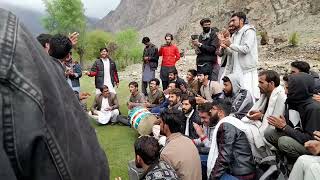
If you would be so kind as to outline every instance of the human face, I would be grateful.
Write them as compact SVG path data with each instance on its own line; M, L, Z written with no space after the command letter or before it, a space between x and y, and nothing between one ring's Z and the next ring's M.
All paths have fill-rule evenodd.
M165 36L165 40L167 45L171 45L172 41L171 37L167 36L166 38Z
M174 105L178 104L179 98L176 94L169 94L169 98L168 98L170 106L174 106Z
M206 22L205 24L204 22L202 26L203 30L204 33L208 33L209 32L211 27L211 23L210 22Z
M133 95L137 92L138 88L137 89L134 85L130 85L129 88L130 93Z
M296 74L300 72L300 70L296 68L291 66L291 74Z
M205 77L204 74L198 74L197 76L200 83L203 83L205 81Z
M215 106L214 105L210 111L210 116L211 114L210 120L210 124L214 124L218 122L219 120L219 115L218 114L220 110L218 107Z
M159 87L157 86L155 81L152 81L149 83L149 87L150 91L151 91L155 90Z
M200 112L199 110L199 115L201 119L201 120L205 126L209 126L210 122L210 112Z
M100 53L100 57L104 59L108 57L109 54L108 53L104 48Z
M136 155L135 162L136 167L138 168L142 168L142 161L141 163L142 159L139 155Z
M182 103L182 109L185 114L186 114L192 111L192 107L189 101L190 100L183 100Z
M105 98L109 96L110 93L108 88L104 88L102 94L104 98L105 96Z
M187 81L191 81L195 78L194 77L189 71L186 76Z
M270 91L271 82L267 82L266 79L266 75L261 75L263 76L259 76L259 83L258 87L259 87L261 95L262 94L268 94Z
M168 88L168 90L173 89L177 88L176 87L176 84L174 83L169 83Z
M231 96L232 94L232 85L230 81L222 83L224 84L224 89L223 90L226 96Z
M240 18L236 16L235 16L231 18L229 24L231 27L232 28L236 31L240 29L242 24L243 27L243 20L240 20Z
M174 73L169 73L169 76L168 74L169 81L171 81L175 80L175 76Z

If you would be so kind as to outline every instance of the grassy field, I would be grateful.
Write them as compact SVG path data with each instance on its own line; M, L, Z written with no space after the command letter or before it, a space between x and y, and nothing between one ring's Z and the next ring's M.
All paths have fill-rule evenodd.
M135 140L138 136L138 133L134 129L124 126L118 125L110 126L112 125L102 126L97 125L94 121L91 121L92 126L96 129L99 142L101 146L105 152L108 158L111 175L111 179L115 179L115 177L122 177L122 179L128 179L128 161L134 159L134 150L133 145ZM118 98L120 102L120 109L121 113L126 115L128 110L127 111L126 103L130 94L127 86L129 82L121 82L119 87L117 91ZM92 105L95 93L94 82L94 78L85 76L81 78L81 92L88 92L92 95L87 101L88 108Z

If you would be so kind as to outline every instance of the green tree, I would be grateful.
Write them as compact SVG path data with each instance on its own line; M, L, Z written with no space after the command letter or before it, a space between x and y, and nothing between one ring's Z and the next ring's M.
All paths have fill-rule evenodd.
M60 33L67 35L73 32L79 32L80 34L78 43L75 49L80 59L80 63L83 64L83 59L85 51L84 45L86 29L86 18L84 14L84 9L81 0L43 0L46 7L47 15L43 19L43 24L45 28L52 34Z
M86 46L85 47L86 50L85 59L92 60L98 57L99 57L99 49L103 47L108 47L110 43L113 43L113 35L110 33L99 30L95 30L87 33L86 39L85 42ZM109 52L112 53L114 52Z

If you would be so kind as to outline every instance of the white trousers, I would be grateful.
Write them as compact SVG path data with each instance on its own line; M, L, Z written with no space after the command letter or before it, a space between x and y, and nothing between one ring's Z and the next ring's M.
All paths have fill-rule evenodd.
M115 109L111 111L97 111L97 114L99 115L92 115L90 111L90 114L88 114L100 124L105 124L109 123L110 119L112 123L113 122L116 122L116 119L119 114L119 110L117 109Z
M289 177L289 180L314 180L319 179L320 175L320 158L319 156L303 155L301 156L300 156L294 165Z

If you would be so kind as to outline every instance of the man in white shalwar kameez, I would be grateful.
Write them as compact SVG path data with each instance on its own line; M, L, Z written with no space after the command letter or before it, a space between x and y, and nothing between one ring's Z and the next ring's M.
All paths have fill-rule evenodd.
M241 81L242 87L250 92L255 99L259 99L260 95L258 87L258 75L257 71L258 59L258 52L256 32L255 28L247 23L246 15L242 12L239 12L232 15L229 25L236 29L231 38L220 39L221 47L225 48L225 53L231 56L230 62L231 61L234 63L227 63L232 66L232 74L236 74L240 77Z

